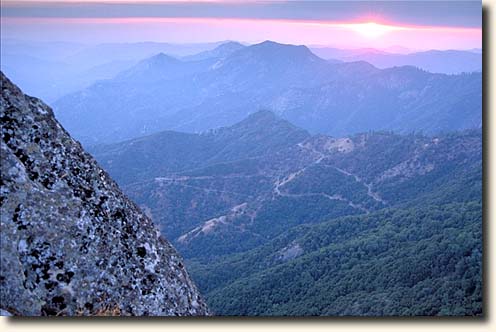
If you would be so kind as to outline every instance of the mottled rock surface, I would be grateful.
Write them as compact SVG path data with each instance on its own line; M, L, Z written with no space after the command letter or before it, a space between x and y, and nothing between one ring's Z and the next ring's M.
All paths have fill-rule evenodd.
M1 231L0 308L15 315L84 315L107 314L136 315L208 315L206 304L190 279L177 252L159 233L150 220L125 196L114 182L64 129L55 120L51 109L38 99L25 95L2 74L0 107L1 125L1 181L0 185Z

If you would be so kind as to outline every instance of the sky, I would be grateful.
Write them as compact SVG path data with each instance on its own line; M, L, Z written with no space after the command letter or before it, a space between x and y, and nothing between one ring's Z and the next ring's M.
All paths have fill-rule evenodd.
M172 1L156 0L139 1L134 0L91 0L87 1L67 0L40 1L36 0L13 1L5 0L2 4L1 37L34 41L65 41L85 43L156 41L178 43L212 42L230 40L253 43L269 40L292 44L321 45L343 48L360 48L364 47L383 48L399 46L414 50L437 49L469 49L482 47L482 16L481 1L273 1L223 0Z

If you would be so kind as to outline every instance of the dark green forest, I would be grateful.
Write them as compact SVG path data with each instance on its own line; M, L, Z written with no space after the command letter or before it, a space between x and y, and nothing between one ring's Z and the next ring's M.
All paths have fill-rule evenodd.
M188 262L193 277L206 295L209 304L214 312L221 315L304 316L320 315L343 316L349 315L382 316L482 315L482 219L480 202L463 203L405 209L386 209L370 215L340 218L316 225L299 227L291 230L259 248L242 254L224 257L214 264L202 264L192 261ZM298 244L303 252L300 256L286 261L279 259L276 253L291 244Z

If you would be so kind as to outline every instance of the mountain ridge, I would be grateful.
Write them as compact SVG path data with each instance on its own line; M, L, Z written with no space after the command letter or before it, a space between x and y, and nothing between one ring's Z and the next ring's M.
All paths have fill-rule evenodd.
M189 61L196 61L209 59L213 58L220 59L224 58L239 50L244 48L246 46L238 42L233 41L229 41L222 44L211 50L204 51L197 54L186 56L181 58L182 60Z
M334 136L341 136L369 130L393 130L405 133L416 131L431 133L477 127L480 123L482 102L481 93L482 78L480 73L457 75L434 74L412 67L402 67L379 69L366 62L331 63L316 56L305 46L286 45L267 41L262 43L244 47L224 58L185 62L170 70L156 70L161 74L139 75L123 80L112 80L90 87L82 92L66 96L55 103L56 113L71 132L86 145L115 142L164 130L195 132L231 125L242 120L248 113L263 109L270 110L292 123L313 133L322 133ZM116 119L111 117L110 113L115 111L122 115ZM452 91L450 98L444 97L446 91Z
M402 53L389 52L375 49L365 49L347 50L328 48L311 48L314 53L326 59L344 61L348 62L361 60L366 61L382 69L394 67L398 66L411 65L433 73L456 74L467 72L482 71L482 58L480 53L468 50L431 50Z
M402 135L386 132L372 132L337 138L321 135L311 135L280 119L271 112L261 110L232 126L200 134L176 134L169 132L159 140L150 140L149 144L134 140L91 150L95 157L121 184L126 192L155 215L163 215L162 211L172 207L176 212L157 222L187 257L198 254L201 247L208 247L211 252L203 251L206 256L222 252L228 244L224 237L235 236L253 236L240 247L250 246L260 231L271 237L286 226L306 222L316 222L326 217L337 217L344 214L370 213L385 207L424 201L429 197L431 202L445 203L451 199L469 199L477 196L480 171L477 157L481 159L480 134L478 130L429 137L418 134ZM170 150L169 146L185 146L190 153L183 159L180 151L163 153ZM174 160L166 155L175 155L174 164L169 169L165 160ZM208 235L198 236L205 227L209 228ZM293 209L289 205L300 206L298 213ZM467 156L468 165L459 166ZM279 123L278 130L270 121ZM465 194L459 193L463 186Z
M269 111L259 111L249 115L246 119L230 127L224 127L197 134L166 131L135 139L131 139L120 143L89 147L89 152L107 159L102 163L108 170L117 169L118 165L126 164L147 174L156 174L148 177L160 176L163 172L173 172L186 171L178 165L189 165L187 169L205 167L220 161L232 161L262 155L274 149L295 144L310 136L307 132L296 127ZM124 176L118 176L120 183L130 183L138 179L129 173ZM132 156L140 151L149 151L137 159ZM248 150L243 146L252 146ZM172 161L164 163L164 159ZM151 154L152 159L147 158Z

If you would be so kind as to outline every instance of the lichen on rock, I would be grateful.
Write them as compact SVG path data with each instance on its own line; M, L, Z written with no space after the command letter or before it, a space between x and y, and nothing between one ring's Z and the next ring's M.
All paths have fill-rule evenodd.
M124 195L115 183L62 127L55 119L52 110L40 100L25 95L1 73L1 96L0 103L1 135L0 224L1 228L0 289L0 310L16 315L30 316L41 315L97 315L101 314L136 315L205 315L209 313L206 304L186 272L181 258L176 251L160 234L146 215Z

